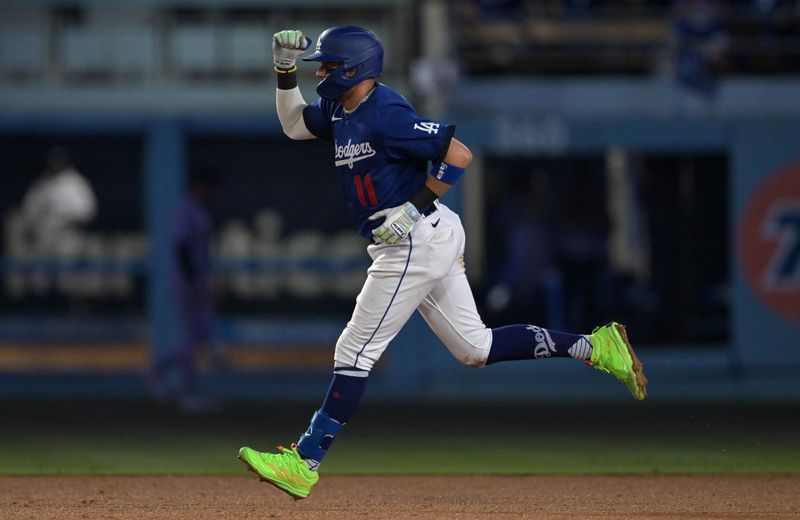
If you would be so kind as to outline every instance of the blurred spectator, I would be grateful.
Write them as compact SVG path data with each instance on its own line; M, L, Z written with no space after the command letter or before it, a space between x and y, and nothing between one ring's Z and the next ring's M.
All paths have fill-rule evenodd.
M556 200L566 202L557 205L555 211L557 220L554 227L557 243L558 256L557 263L563 275L564 304L566 327L581 330L591 330L594 320L608 320L609 294L604 290L608 281L608 251L609 219L604 195L607 191L604 174L586 165L559 176L554 196Z
M499 259L499 265L492 277L492 285L486 296L487 310L501 319L534 322L546 322L553 328L564 327L561 294L561 277L555 266L555 247L548 201L548 173L541 171L521 176L520 181L513 182L503 202L492 217L495 225L504 230L503 251Z
M672 41L671 56L677 79L683 85L708 95L715 94L719 73L726 68L730 43L726 19L725 5L718 0L677 0L673 3L672 26Z
M218 180L215 172L208 170L197 170L192 173L188 188L175 212L173 234L173 254L175 259L170 289L177 310L180 338L169 353L156 360L148 376L149 389L154 398L164 401L167 397L166 380L172 370L179 370L181 376L178 391L178 407L185 412L207 411L218 406L213 400L204 397L198 392L197 377L197 359L199 350L211 341L216 312L211 280L210 241L212 229L212 223L208 207L218 188Z
M797 51L791 52L793 46L791 42L796 40L800 34L800 3L796 0L752 0L754 9L757 15L761 33L761 44L763 48L763 60L768 62L767 66L779 71L792 70L796 71L798 66Z
M796 36L798 27L798 15L800 15L800 4L795 0L751 0L764 28L766 37L775 38L788 35L791 36Z
M438 59L424 58L416 59L411 69L411 83L415 94L421 104L425 109L425 113L440 114L446 105L449 96L458 86L460 75L459 67L456 60L448 57Z
M89 183L74 166L67 152L62 147L53 147L47 153L44 173L31 186L25 195L22 205L22 214L31 244L32 256L40 260L65 262L78 258L83 248L83 235L80 229L95 216L97 207L95 195ZM52 285L52 277L45 271L36 274L32 281L33 290L41 294L48 292Z

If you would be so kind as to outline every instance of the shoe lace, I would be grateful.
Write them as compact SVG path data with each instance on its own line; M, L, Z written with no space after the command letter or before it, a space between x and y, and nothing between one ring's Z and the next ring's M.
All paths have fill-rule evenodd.
M297 447L297 443L291 443L290 448L287 448L282 445L277 445L277 449L282 453L290 453L295 451Z

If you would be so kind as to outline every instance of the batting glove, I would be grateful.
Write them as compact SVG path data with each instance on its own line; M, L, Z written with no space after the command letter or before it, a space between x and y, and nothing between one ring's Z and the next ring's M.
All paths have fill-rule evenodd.
M298 57L308 48L312 40L304 36L300 30L282 30L274 34L272 42L274 65L282 69L290 69L294 68Z
M403 203L403 205L382 210L375 213L369 217L370 222L381 218L385 218L384 222L372 231L374 239L377 243L389 244L389 245L398 243L408 235L415 224L420 218L420 213L414 205L410 202Z

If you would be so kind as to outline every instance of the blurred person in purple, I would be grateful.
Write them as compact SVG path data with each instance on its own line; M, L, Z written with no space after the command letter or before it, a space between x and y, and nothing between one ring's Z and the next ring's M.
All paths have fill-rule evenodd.
M727 5L719 0L674 0L672 7L672 32L671 53L677 79L681 84L709 96L715 94L719 75L727 65L729 48L730 44L726 16Z
M212 284L210 248L212 222L208 207L218 188L218 178L214 170L200 169L192 172L187 189L175 211L172 238L174 259L170 283L170 292L175 304L180 332L180 338L171 351L156 360L149 375L150 390L156 400L164 400L167 396L165 380L173 370L179 370L181 378L178 393L178 407L187 412L204 411L216 407L216 403L200 394L197 382L197 359L199 351L211 341L216 312Z
M548 188L548 173L543 171L515 172L510 166L502 196L497 197L499 204L491 216L491 228L504 230L503 234L495 233L501 237L495 248L498 266L491 274L491 287L486 296L487 311L495 314L498 320L511 321L525 321L521 316L563 327L563 313L555 307L558 297L555 292L561 278L555 262L555 242L552 231L554 224L551 217L552 210Z

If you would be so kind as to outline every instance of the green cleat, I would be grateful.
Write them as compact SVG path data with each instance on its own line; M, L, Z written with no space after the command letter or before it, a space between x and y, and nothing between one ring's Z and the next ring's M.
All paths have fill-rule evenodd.
M278 449L283 453L275 454L258 452L248 447L242 447L239 451L238 458L246 464L249 470L259 475L261 480L269 483L290 494L296 499L306 498L309 494L312 487L319 479L318 473L310 470L296 449L296 445L292 443L291 450L279 445Z
M637 400L644 400L647 396L646 388L648 381L643 372L643 365L634 352L628 340L625 327L618 323L612 322L603 326L596 327L591 334L590 339L593 349L589 364L601 371L612 375L625 384L628 389Z

